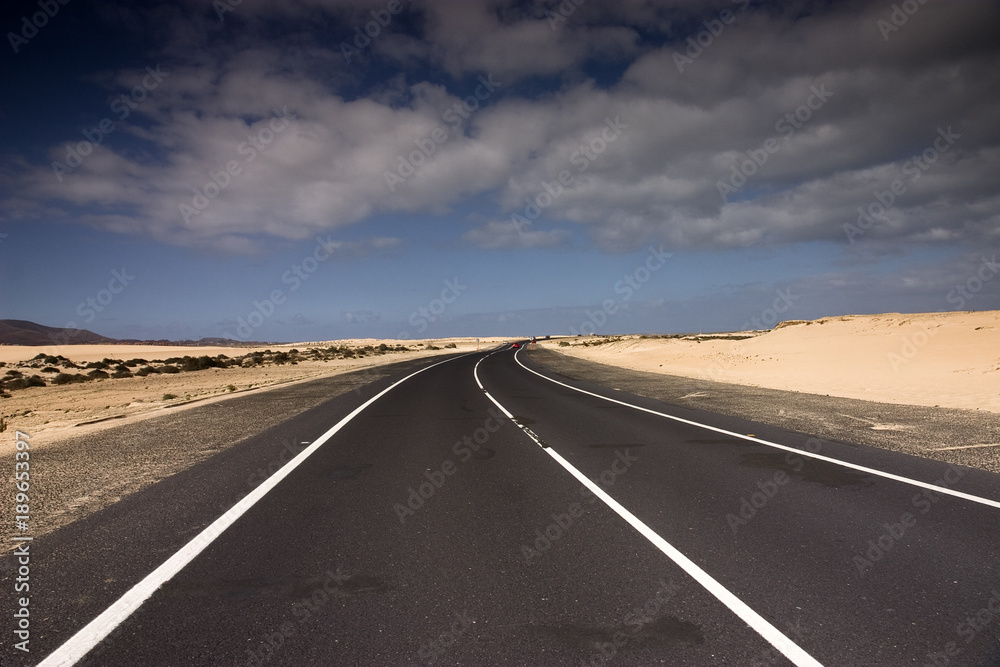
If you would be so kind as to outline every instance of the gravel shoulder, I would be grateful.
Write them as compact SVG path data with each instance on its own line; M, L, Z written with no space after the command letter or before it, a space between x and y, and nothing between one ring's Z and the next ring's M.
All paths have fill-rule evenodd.
M572 380L582 380L680 406L691 407L777 426L826 439L878 447L951 463L1000 473L1000 414L982 410L968 410L891 404L756 387L633 370L579 359L549 349L532 347L528 351L530 360L556 374Z

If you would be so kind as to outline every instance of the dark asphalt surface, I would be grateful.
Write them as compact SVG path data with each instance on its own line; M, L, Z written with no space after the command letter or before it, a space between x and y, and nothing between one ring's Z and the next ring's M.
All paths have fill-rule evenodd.
M80 663L98 665L372 665L789 664L762 637L588 491L489 402L472 377L479 354L452 359L406 381L361 412L146 602ZM511 350L485 358L478 371L486 390L525 426L819 662L830 665L1000 664L1000 546L1000 509L921 489L619 406L538 378L515 363ZM304 447L400 375L322 403L84 518L37 539L31 545L31 653L28 661L12 649L11 631L1 634L3 664L34 664L75 633L259 483L268 468L293 454L275 445ZM920 480L1000 501L1000 477L992 473L831 440L574 382L589 390L689 419ZM13 593L0 599L10 630ZM6 572L0 587L12 592L14 579Z

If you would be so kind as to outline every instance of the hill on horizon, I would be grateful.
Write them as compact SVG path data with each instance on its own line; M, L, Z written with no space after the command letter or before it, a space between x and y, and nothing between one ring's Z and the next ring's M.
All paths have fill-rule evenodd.
M48 345L93 344L118 343L116 339L109 338L85 329L74 329L58 327L51 327L24 320L2 319L0 323L0 344L38 346Z
M261 341L244 341L225 338L203 338L197 341L189 340L178 341L164 340L116 339L104 336L88 330L57 327L51 327L24 320L0 319L0 345L46 346L51 345L114 344L137 344L175 346L220 346L227 347L252 346L269 343Z

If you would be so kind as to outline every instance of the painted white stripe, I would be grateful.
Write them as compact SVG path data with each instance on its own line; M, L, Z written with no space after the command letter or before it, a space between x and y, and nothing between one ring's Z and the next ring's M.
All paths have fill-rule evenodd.
M166 561L127 592L107 609L58 648L41 662L38 667L66 667L74 664L81 659L133 613L161 586L168 581L196 557L221 534L327 441L354 418L373 403L399 385L413 377L436 366L477 353L473 352L429 365L401 379L368 400L349 414L257 487L249 494L206 528Z
M688 574L793 663L800 667L823 667L820 663L702 569L659 535L551 448L543 449L565 469L650 542ZM505 414L511 414L486 391L487 396ZM478 385L485 390L478 376L479 361L474 368L474 376Z
M790 452L803 456L824 461L855 470L914 486L931 490L935 492L960 498L984 505L1000 509L1000 501L990 499L962 492L860 465L765 440L758 437L738 433L635 405L578 388L546 376L524 365L517 357L515 352L515 360L524 369L546 380L581 393L637 410L708 430Z

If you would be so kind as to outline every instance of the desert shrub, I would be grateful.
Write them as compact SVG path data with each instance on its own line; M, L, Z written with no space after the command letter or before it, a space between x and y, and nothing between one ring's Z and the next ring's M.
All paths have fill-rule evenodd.
M51 355L44 357L44 363L50 365L54 364L58 364L61 360L59 357Z
M93 379L102 379L110 377L106 371L99 369L95 369L86 374L87 376Z
M455 349L457 348L457 344L452 342L445 345L444 344L444 348L449 349Z
M427 345L425 349L428 350L439 350L442 349L434 345Z
M37 375L32 375L31 377L26 379L25 381L28 387L38 386L42 387L46 386L45 380L41 377Z
M15 370L10 370L6 372L7 379L17 378L21 378L24 374L19 371Z
M167 364L157 369L157 372L161 373L170 374L176 374L181 372L180 369L173 365Z
M277 364L282 364L287 363L290 359L289 354L285 352L280 352L275 354L272 361Z
M43 368L42 368L41 372L46 373L58 373L59 369L56 368L51 366L47 366Z
M126 366L131 367L148 364L149 363L146 359L136 358L126 361L125 364Z
M235 385L230 384L228 385L227 386L227 390L230 392L234 392L237 390L236 389Z
M566 341L559 341L558 345L561 346L569 346L570 344Z
M52 383L55 385L61 385L86 382L90 379L87 376L79 374L73 374L61 373L53 378Z
M217 360L205 355L195 358L188 356L184 357L179 365L181 370L188 372L193 371L201 370L224 365Z
M126 368L125 370L115 370L111 375L111 377L116 379L132 377L132 373Z
M163 395L162 400L171 400L177 398L177 395L170 393L166 393L164 394Z

